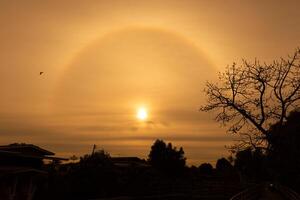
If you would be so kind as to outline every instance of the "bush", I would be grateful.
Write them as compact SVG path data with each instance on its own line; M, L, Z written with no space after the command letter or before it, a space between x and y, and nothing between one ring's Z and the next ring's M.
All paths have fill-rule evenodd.
M209 163L204 163L199 166L199 171L201 174L210 175L213 173L213 166Z
M151 149L148 160L151 165L156 168L165 172L174 173L182 172L184 168L186 163L186 159L184 156L184 152L182 146L178 151L175 146L173 148L171 143L166 144L163 140L156 140L152 146Z

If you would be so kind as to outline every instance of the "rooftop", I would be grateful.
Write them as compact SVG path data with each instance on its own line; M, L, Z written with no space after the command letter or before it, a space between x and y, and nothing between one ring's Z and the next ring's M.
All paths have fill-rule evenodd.
M6 145L2 145L0 146L0 150L5 151L13 152L28 153L37 153L41 155L55 155L54 153L44 149L32 144L18 143L14 143L12 144Z

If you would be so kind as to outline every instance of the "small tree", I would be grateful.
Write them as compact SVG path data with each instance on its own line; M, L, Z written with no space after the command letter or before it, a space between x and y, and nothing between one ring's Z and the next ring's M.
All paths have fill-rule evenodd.
M70 187L72 192L72 196L76 199L92 199L96 198L100 196L106 195L115 191L117 187L117 175L114 169L109 153L103 150L97 150L93 147L93 151L91 154L87 154L80 158L78 165L75 165L74 169L69 173L69 179Z
M216 166L216 170L220 172L231 172L233 170L233 166L231 164L228 160L224 158L221 158L217 160Z
M229 133L239 134L240 138L239 143L233 149L244 149L250 146L254 148L268 148L268 144L267 137L270 126L275 123L282 126L290 112L299 106L300 96L300 49L298 48L293 55L285 59L283 58L270 64L262 63L256 60L252 63L244 60L240 66L235 63L231 66L227 67L224 73L219 73L219 80L217 83L207 82L205 91L208 98L207 103L199 109L203 111L217 111L216 120L224 124L230 123Z
M250 148L248 148L237 152L235 157L234 160L234 168L240 172L244 176L248 178L246 179L254 179L259 180L263 179L268 178L268 175L266 167L267 167L265 163L266 157L259 148L254 150Z
M171 143L166 144L163 140L156 140L152 146L151 149L148 160L152 166L153 166L161 170L168 172L178 172L184 169L186 161L186 159L184 156L184 152L182 146L178 151L175 146L173 148Z
M103 150L98 150L91 154L87 154L82 157L80 157L80 162L79 162L81 166L97 166L101 167L108 166L112 165L112 164L109 153L108 153Z
M213 166L209 163L204 163L199 166L199 171L201 174L210 175L213 173Z

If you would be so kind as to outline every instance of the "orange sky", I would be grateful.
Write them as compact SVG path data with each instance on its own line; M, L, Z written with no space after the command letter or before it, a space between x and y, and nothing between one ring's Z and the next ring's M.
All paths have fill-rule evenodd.
M0 6L0 143L23 142L38 144L55 152L60 156L81 155L90 151L93 144L108 151L113 155L146 157L151 145L157 137L184 148L189 164L199 164L203 162L214 162L218 158L228 154L224 146L230 144L232 139L218 123L214 122L211 114L197 112L199 107L204 103L203 83L207 80L213 80L219 71L234 61L239 62L243 58L250 60L257 58L268 62L292 52L300 43L300 26L299 1L188 1L162 0L140 1L118 0L110 1L22 1L2 0ZM149 110L147 122L138 121L135 116L138 106L144 106ZM39 77L39 71L45 71L43 75Z

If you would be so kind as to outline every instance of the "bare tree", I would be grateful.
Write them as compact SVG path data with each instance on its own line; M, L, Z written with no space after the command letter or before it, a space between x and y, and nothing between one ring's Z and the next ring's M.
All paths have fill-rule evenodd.
M285 59L283 58L270 64L261 63L257 60L251 63L245 60L239 66L235 63L226 68L225 72L219 74L219 79L217 83L207 82L205 90L207 97L207 104L200 108L201 111L217 111L216 117L216 121L223 123L224 125L231 124L228 130L230 133L239 134L239 142L234 148L241 148L251 146L255 148L260 147L267 147L268 131L271 125L277 123L281 125L285 123L288 113L293 110L299 107L300 95L300 48L297 48L293 55Z

